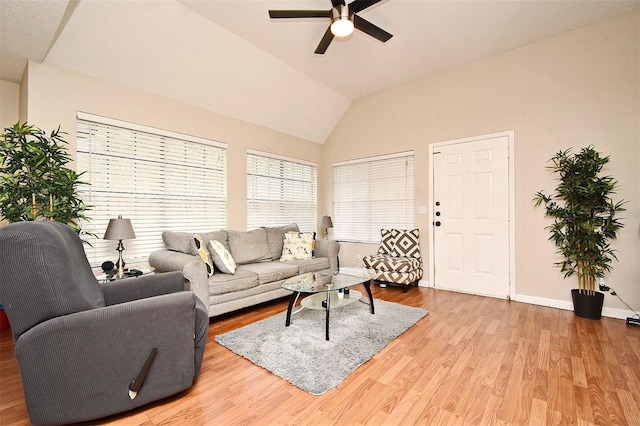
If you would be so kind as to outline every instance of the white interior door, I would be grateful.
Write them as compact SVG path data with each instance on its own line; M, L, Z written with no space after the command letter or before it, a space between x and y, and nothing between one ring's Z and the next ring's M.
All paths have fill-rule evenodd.
M491 296L508 298L510 294L509 283L510 272L509 179L509 136L492 136L459 142L434 146L432 159L433 169L433 258L434 271L433 278L435 287Z

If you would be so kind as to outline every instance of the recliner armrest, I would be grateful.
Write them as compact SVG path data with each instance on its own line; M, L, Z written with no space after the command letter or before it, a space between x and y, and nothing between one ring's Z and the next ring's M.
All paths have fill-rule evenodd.
M100 284L104 294L106 306L165 294L169 294L179 292L185 290L185 281L181 272L169 272L165 273L148 275L117 280Z
M135 408L186 389L192 384L196 370L194 348L196 297L192 292L180 292L103 307L53 318L35 326L21 335L16 342L15 350L19 363L31 421L36 424L73 423L101 417ZM128 384L138 373L153 346L159 348L143 387L133 401L128 394Z

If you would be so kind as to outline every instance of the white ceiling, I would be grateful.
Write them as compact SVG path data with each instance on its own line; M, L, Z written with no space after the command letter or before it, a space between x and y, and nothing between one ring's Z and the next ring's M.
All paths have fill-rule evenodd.
M118 82L319 143L324 142L353 99L405 83L596 22L640 9L640 0L384 0L358 14L394 35L386 44L357 31L347 40L334 39L324 56L313 53L329 23L323 19L269 19L268 9L331 9L331 0L46 0L0 0L0 79L19 82L27 59L50 62Z

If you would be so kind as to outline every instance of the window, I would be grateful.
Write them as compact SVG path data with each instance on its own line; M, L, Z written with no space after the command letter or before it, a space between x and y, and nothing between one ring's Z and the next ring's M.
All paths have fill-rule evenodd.
M369 243L380 243L380 230L384 228L413 229L414 223L414 151L335 163L333 165L333 225L334 239L342 241Z
M296 222L302 232L316 232L317 208L317 167L314 163L272 155L248 149L247 156L247 226L249 230L262 226L281 226Z
M146 261L153 250L164 247L161 235L164 230L203 232L226 228L226 144L79 112L77 124L77 170L86 172L81 178L90 185L81 186L79 192L86 204L93 207L87 213L91 221L81 223L82 229L96 234L97 238L83 237L94 247L84 246L91 265L99 265L106 260L117 261L116 241L106 241L102 239L110 219L120 216L131 219L136 239L124 241L125 250L123 256L126 262Z

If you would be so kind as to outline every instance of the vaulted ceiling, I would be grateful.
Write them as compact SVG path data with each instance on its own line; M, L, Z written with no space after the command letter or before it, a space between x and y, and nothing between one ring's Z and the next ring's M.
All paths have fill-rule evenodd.
M555 35L640 9L640 0L383 0L359 13L362 17L394 35L388 42L383 43L359 31L343 41L335 38L324 55L313 54L329 23L327 18L269 19L268 9L331 9L331 0L46 0L0 0L0 79L19 83L28 59L53 63L174 99L322 144L354 99L462 65Z

